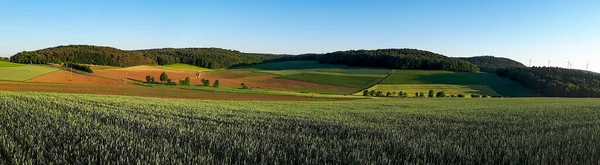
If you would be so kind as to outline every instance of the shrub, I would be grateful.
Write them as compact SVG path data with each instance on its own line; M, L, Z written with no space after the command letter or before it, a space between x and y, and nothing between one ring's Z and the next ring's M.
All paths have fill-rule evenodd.
M465 95L463 94L458 94L457 97L461 98L465 98Z
M174 83L171 79L167 79L165 84L168 85L177 85L175 81Z
M424 98L425 96L423 92L419 92L419 96L420 98Z
M377 91L376 94L377 97L382 97L383 96L383 92L381 91Z
M205 79L200 80L202 81L202 85L207 87L210 86L210 80L206 79Z
M434 92L435 91L431 90L428 92L428 96L429 98L434 97Z
M369 96L369 91L368 90L364 90L363 92L363 96Z
M215 83L214 81L213 87L219 87L220 85L219 80L215 80Z
M393 97L397 95L397 92L393 91L392 91L390 96Z
M190 81L191 81L189 77L187 77L183 80L181 80L179 81L180 85L190 85Z
M371 96L375 96L376 92L377 91L372 90L370 91L369 92L370 97Z
M146 77L146 82L149 83L155 83L155 78L149 75L147 76Z
M403 91L399 91L398 93L398 97L403 97L403 93L404 95Z
M82 71L89 73L93 73L93 71L89 66L81 65L73 63L66 63L62 65L64 66L62 67L66 67Z
M415 95L416 98L420 97L419 96L419 92L416 92Z
M482 95L483 98L489 98L489 96L487 95Z
M471 98L479 98L482 97L478 94L471 94Z
M491 96L491 98L503 98L503 96L499 95L495 96Z
M246 85L244 84L246 83L241 83L241 89L248 89L250 88Z
M444 91L441 91L436 93L436 97L446 97L446 95Z
M163 82L169 80L168 75L164 72L162 73L161 74L159 78L161 79L159 80Z
M385 96L388 97L392 96L390 95L392 94L388 91Z

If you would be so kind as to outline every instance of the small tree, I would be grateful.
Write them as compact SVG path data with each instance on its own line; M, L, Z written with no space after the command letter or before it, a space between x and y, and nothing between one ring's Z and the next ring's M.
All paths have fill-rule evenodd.
M420 97L419 96L419 92L416 92L415 95L416 98Z
M430 90L428 94L429 99L430 98L434 97L434 91L432 90Z
M190 81L191 81L189 77L187 77L183 80L181 80L179 81L180 85L190 85Z
M478 94L471 94L471 98L479 98L482 97Z
M392 96L391 95L391 92L388 91L385 96L388 97Z
M375 90L371 90L370 92L369 90L369 95L373 97L374 95L375 97L376 91Z
M393 96L397 96L397 92L393 91L392 91L390 96L395 97Z
M436 97L446 97L446 95L444 91L441 91L436 93Z
M146 77L146 82L149 83L154 83L154 77L152 77L149 75L147 76Z
M464 94L458 94L457 97L462 98L466 97L465 96Z
M215 83L214 81L213 87L219 87L220 85L219 80L215 80Z
M419 96L420 98L424 98L425 96L423 92L419 92Z
M241 83L241 88L244 89L248 89L249 87L244 84L246 83Z
M383 96L383 92L381 91L377 91L376 94L377 97L382 97Z
M203 86L207 86L206 87L210 86L210 80L206 79L202 79L202 82Z
M403 95L403 97L408 97L408 93L406 92L404 92Z
M164 71L160 76L160 81L164 81L162 82L169 80L168 76Z
M171 79L167 79L165 84L168 85L177 85L177 83L172 81Z
M398 92L398 97L403 97L403 92L401 91Z
M368 90L364 90L363 92L363 96L369 96L369 91Z

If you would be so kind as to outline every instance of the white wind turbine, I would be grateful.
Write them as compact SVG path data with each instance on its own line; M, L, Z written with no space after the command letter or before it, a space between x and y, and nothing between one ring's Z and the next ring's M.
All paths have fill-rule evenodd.
M567 61L567 69L570 69L572 66L571 60Z

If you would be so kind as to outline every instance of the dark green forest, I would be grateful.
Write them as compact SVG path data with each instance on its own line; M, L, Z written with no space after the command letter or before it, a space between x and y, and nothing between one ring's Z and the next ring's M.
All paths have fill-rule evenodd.
M226 68L236 65L243 64L252 64L280 57L279 55L242 53L242 52L217 48L190 48L174 49L170 48L160 49L138 50L122 50L110 47L106 47L85 45L71 45L67 46L61 46L34 51L28 52L22 52L15 55L10 58L11 62L31 64L64 63L73 63L118 66L132 66L154 64L164 65L178 63L184 63L213 69Z
M474 57L466 57L456 58L458 59L470 62L478 66L482 72L492 73L495 74L497 70L497 69L508 68L525 68L526 66L514 60L506 58L490 56L476 56Z
M531 88L547 96L558 97L600 97L600 75L590 72L579 70L551 67L533 67L529 68L506 68L497 70L497 75L503 77L507 77Z
M341 51L323 54L307 54L276 59L281 61L298 60L315 60L320 62L318 63L337 64L341 64L353 66L359 66L382 67L394 69L411 69L434 70L443 70L463 72L476 72L480 69L475 65L466 61L448 57L435 53L427 51L414 49L380 49L376 50L359 50Z

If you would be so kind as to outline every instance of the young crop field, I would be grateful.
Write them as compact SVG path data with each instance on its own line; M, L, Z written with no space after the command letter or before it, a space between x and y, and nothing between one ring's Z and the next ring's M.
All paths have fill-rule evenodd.
M391 69L382 68L366 67L359 67L343 65L327 64L320 64L316 61L305 60L303 61L287 61L281 62L265 63L246 66L234 67L234 69L245 69L267 71L295 71L302 72L300 71L325 72L341 73L364 74L375 74L384 75L391 71Z
M24 64L20 64L8 62L0 61L0 68L7 67L13 67L24 66Z
M425 85L432 84L465 85L470 86L481 86L479 85L487 86L500 95L515 97L526 97L537 96L536 92L520 84L509 79L503 78L492 74L484 73L461 72L441 71L417 70L393 70L395 71L379 84L421 84Z
M23 66L4 67L0 67L0 82L1 80L8 81L24 81L37 77L41 75L59 70L60 69L50 67L35 65L21 65ZM6 64L5 66L9 65L13 65L11 64Z
M597 164L600 160L600 102L596 99L569 99L547 98L515 99L393 99L378 99L332 102L255 102L183 100L117 96L5 92L0 92L0 138L1 164L219 164Z
M456 95L462 94L469 98L473 94L478 94L490 96L496 96L500 95L490 88L486 86L472 85L459 85L437 84L405 84L393 85L383 84L379 84L367 89L369 90L382 91L383 93L392 92L400 92L400 91L408 93L408 97L415 97L415 93L419 92L423 92L426 97L430 89L436 92L444 91L447 96L453 95L458 96ZM353 94L363 96L363 91Z

